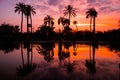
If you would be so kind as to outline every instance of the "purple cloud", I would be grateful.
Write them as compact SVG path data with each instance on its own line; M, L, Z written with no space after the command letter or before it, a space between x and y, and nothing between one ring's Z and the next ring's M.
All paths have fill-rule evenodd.
M48 0L48 4L51 5L60 5L58 4L62 1L58 0Z
M95 0L87 0L87 3L95 3L97 1Z

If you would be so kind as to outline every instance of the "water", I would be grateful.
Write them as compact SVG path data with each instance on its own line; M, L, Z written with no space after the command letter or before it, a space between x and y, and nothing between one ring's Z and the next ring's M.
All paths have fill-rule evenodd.
M2 44L0 48L0 80L120 80L120 58L119 56L120 52L112 51L108 48L108 45L98 45L97 47L93 45L84 44L74 43L47 43L43 42L45 43L38 43L23 45L25 44Z

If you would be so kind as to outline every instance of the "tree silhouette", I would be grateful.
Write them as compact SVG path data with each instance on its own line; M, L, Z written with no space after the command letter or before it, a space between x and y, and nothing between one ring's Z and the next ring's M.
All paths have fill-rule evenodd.
M0 41L7 42L11 42L18 41L19 37L19 26L15 25L12 25L4 23L0 25L0 39L1 37Z
M86 12L86 18L89 18L90 16L90 30L91 32L91 28L92 18L93 20L93 33L95 33L95 19L97 16L97 10L96 12L95 8L91 8L87 10L89 11Z
M70 20L65 18L64 23L65 27L64 28L68 26L68 28L70 24Z
M23 16L25 13L25 4L20 2L21 3L16 4L15 9L15 14L17 11L19 15L21 12L21 33L22 33L23 21Z
M43 25L41 25L38 29L38 31L40 34L42 40L47 40L45 41L52 40L54 39L55 30L54 32L54 27L47 26Z
M69 16L69 20L70 22L70 18L73 16L74 18L76 15L76 9L72 7L74 6L69 5L67 7L66 5L64 12L64 16Z
M62 24L63 27L65 28L65 27L70 25L70 20L66 18L62 17L61 16L58 20L58 25Z
M49 27L53 27L54 25L54 20L53 22L54 18L53 18L49 15L47 15L44 19L44 25L47 26L48 24Z
M65 24L65 18L64 17L60 17L58 20L59 30L60 32L60 25L61 23L63 28Z
M26 5L25 12L25 13L27 20L27 34L29 30L29 27L31 27L31 33L32 31L32 13L33 15L36 14L35 9L34 7L30 5ZM30 25L29 23L29 18L31 23Z
M76 28L78 32L78 27L77 26L78 22L76 20L74 22L73 20L73 24L77 27Z

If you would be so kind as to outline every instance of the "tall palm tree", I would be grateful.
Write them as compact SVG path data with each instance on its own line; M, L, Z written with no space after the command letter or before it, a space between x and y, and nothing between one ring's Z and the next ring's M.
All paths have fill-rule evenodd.
M22 33L23 21L23 16L25 12L25 4L20 2L21 3L16 4L15 9L15 14L17 11L19 15L21 12L21 33Z
M94 8L93 15L93 33L95 33L95 20L97 16L97 14L98 14L96 10Z
M53 27L54 25L54 20L53 22L54 18L53 18L49 15L47 15L44 19L44 23L47 27L48 24L49 27Z
M87 10L89 11L86 12L86 18L89 18L90 16L90 30L91 32L91 28L92 18L93 20L93 33L95 33L95 19L97 16L97 10L96 12L95 8L91 8Z
M76 10L77 9L73 8L73 6L70 5L66 6L64 12L64 16L69 16L69 21L72 16L75 17L76 15Z
M76 20L74 22L73 20L73 24L77 27L76 28L78 32L78 27L77 26L78 22Z
M25 12L25 13L27 20L27 34L28 32L28 28L31 27L31 33L32 31L32 13L33 15L36 14L35 9L34 7L30 5L26 5ZM31 23L30 25L29 23L29 18Z
M91 8L87 10L89 11L86 12L86 18L89 18L90 16L90 31L91 33L91 28L92 20L92 16L91 12L92 14L92 9Z

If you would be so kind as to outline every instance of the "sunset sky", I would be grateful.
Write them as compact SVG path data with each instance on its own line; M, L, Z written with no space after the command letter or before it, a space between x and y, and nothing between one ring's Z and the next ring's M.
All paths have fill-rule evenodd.
M3 22L15 25L19 25L20 27L21 16L16 13L14 13L14 8L16 3L23 2L27 4L33 5L36 10L36 15L32 16L33 20L33 30L35 31L39 26L43 24L43 20L46 15L50 15L54 18L56 30L58 29L57 20L60 16L63 16L63 13L64 7L70 4L71 5L75 8L77 8L77 15L76 17L71 19L71 23L72 22L75 20L77 20L79 24L78 25L79 30L89 30L89 19L86 19L86 15L85 12L86 12L88 8L90 8L94 7L98 13L98 15L96 19L96 30L99 31L105 31L113 29L115 29L119 28L118 23L119 18L120 20L120 0L0 0L0 24L4 23ZM24 31L26 31L26 19L24 16ZM77 28L73 27L74 25L69 26L74 29L76 29Z

